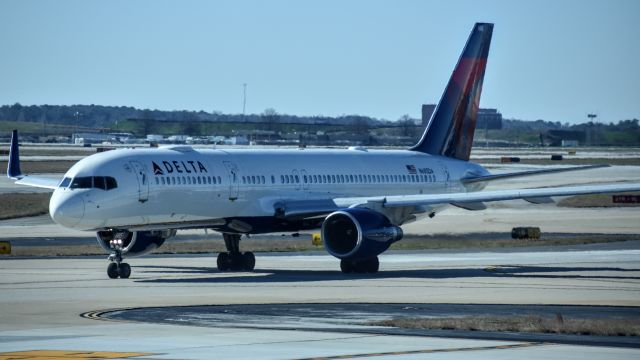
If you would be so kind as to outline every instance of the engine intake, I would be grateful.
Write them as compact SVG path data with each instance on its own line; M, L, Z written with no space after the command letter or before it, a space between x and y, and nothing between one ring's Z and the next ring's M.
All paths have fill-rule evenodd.
M403 233L401 228L393 225L385 215L369 209L359 208L350 208L331 213L323 223L321 231L326 250L332 255L340 259L364 259L377 256L388 249L390 245L403 237Z
M175 235L177 231L173 230L151 231L142 231L132 232L124 230L97 231L97 239L100 246L106 251L111 253L114 249L114 245L120 247L123 255L125 254L129 257L141 256L150 252L162 246L166 239Z

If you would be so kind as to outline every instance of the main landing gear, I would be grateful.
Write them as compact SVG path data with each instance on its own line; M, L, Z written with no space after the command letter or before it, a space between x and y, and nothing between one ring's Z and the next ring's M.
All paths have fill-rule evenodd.
M255 267L255 255L251 252L240 253L239 243L241 238L241 234L231 234L223 233L223 237L227 251L219 253L217 259L217 266L219 271L253 271Z
M115 252L109 256L110 263L107 268L107 273L110 279L122 278L129 278L131 273L131 268L129 264L123 262L122 254L123 246L123 240L122 236L127 236L127 233L116 233L113 239L109 243L111 248Z
M346 274L351 273L377 273L379 269L379 260L377 256L371 258L354 260L342 259L340 265L341 271Z

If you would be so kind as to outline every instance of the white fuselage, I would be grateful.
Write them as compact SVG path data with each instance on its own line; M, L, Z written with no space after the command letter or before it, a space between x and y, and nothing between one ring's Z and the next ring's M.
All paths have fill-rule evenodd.
M183 146L157 149L121 149L93 155L78 162L66 174L62 186L55 190L50 203L50 214L55 221L66 227L83 230L118 229L156 229L210 227L221 226L230 219L274 218L274 205L281 201L328 199L340 197L442 193L480 190L479 188L467 189L460 182L460 178L488 174L487 170L476 164L412 151L351 149L343 150L290 149L286 150L196 150ZM104 176L115 179L117 186L107 190L102 184ZM269 232L264 230L249 230L245 232ZM80 180L95 179L94 183Z

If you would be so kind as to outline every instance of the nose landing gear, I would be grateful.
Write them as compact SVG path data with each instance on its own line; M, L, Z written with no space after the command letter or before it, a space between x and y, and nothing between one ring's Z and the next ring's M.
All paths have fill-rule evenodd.
M219 253L217 259L217 267L219 271L253 271L255 267L255 255L251 252L241 253L239 244L242 235L236 234L230 234L224 233L223 237L227 251Z
M122 233L116 233L113 240L110 241L109 244L114 253L109 256L110 263L107 268L107 273L110 279L122 278L129 278L131 273L131 268L129 264L123 262L122 252L123 248L123 241L120 235ZM125 232L124 236L128 235Z

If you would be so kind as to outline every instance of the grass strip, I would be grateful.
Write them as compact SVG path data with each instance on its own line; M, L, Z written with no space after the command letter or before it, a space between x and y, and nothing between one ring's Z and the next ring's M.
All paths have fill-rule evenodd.
M49 201L52 193L7 193L3 194L0 194L0 216L0 220L10 219L23 217L43 215L48 213Z
M553 316L547 316L529 315L504 317L500 316L480 316L437 318L404 319L395 319L372 322L368 325L394 327L412 329L437 330L457 330L491 332L513 332L546 333L604 336L640 336L640 319L578 319L568 318L560 314Z
M409 236L405 245L404 240L396 243L390 249L395 250L427 250L450 249L472 249L477 248L485 250L499 248L543 246L554 246L586 244L633 240L640 240L640 235L581 234L577 235L567 234L553 234L552 238L544 242L540 240L529 240L495 239L490 236L500 236L500 234L460 234L462 235L438 237L439 235L414 237ZM49 245L41 245L21 246L19 239L12 240L12 256L74 256L101 255L105 253L97 244L93 245L93 240L89 234L87 238L78 238L78 244L55 245L55 240ZM303 236L293 239L289 237L261 236L256 235L250 238L241 240L243 248L256 252L303 252L316 251L324 253L324 247L312 245L311 239ZM212 234L209 238L202 236L197 236L192 240L185 239L186 235L181 236L177 239L170 239L159 249L152 253L157 254L209 254L226 251L221 236Z

